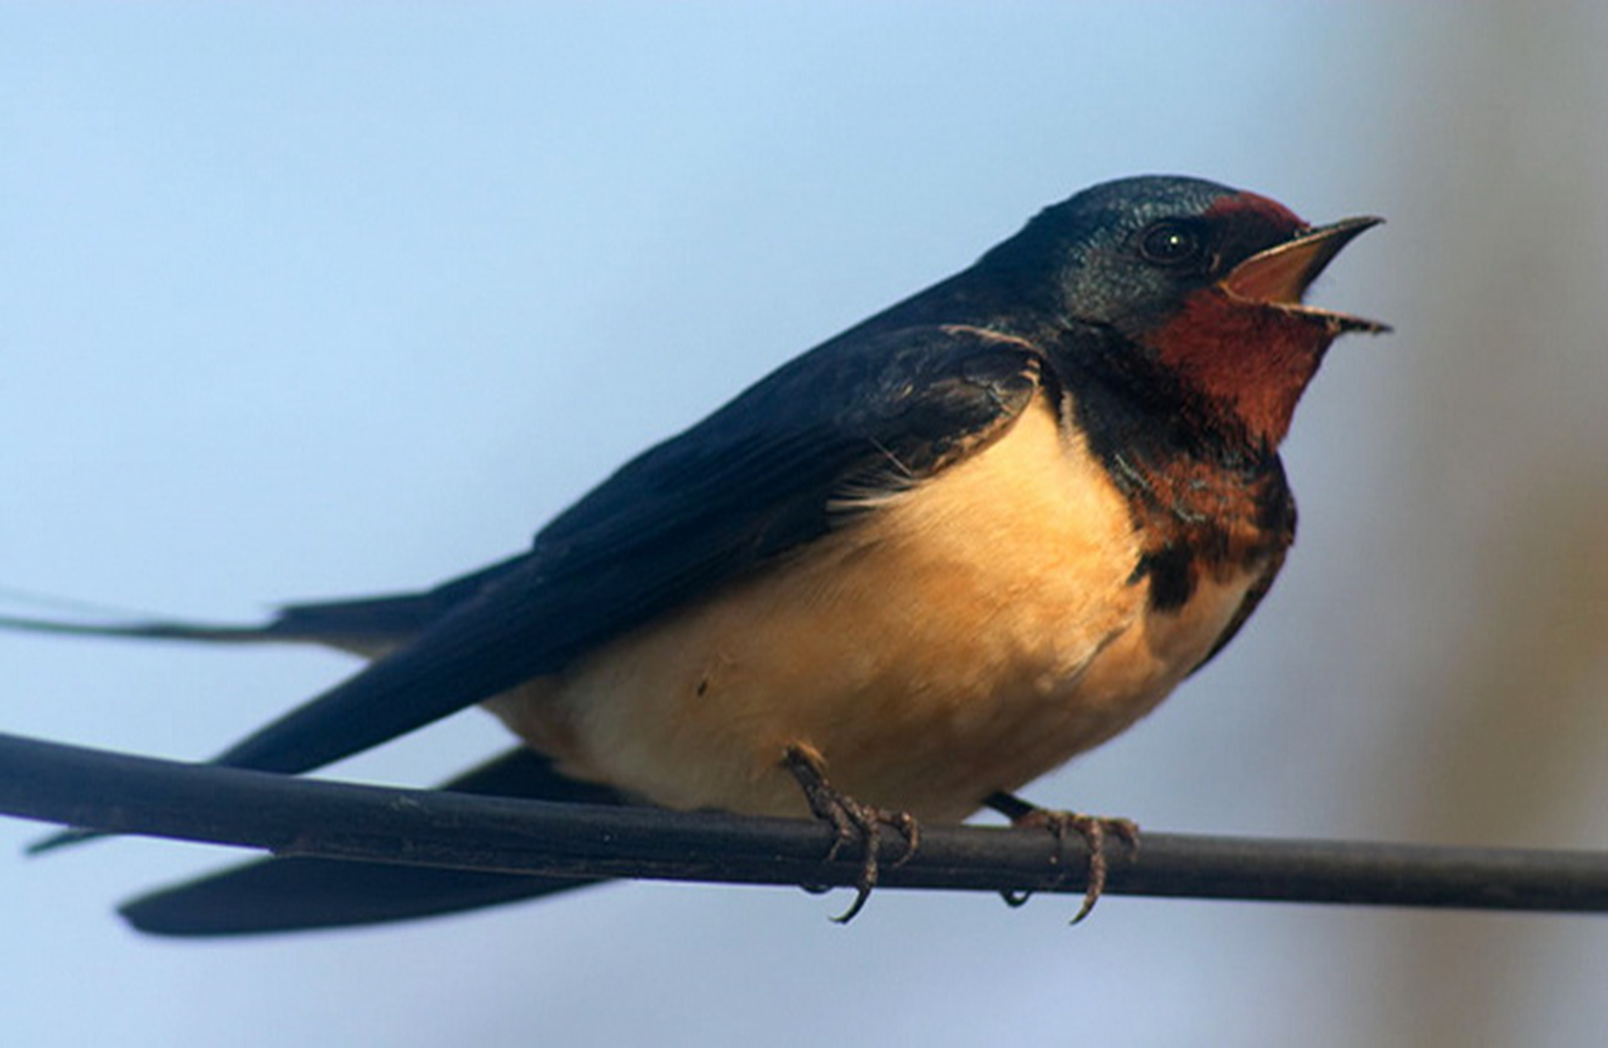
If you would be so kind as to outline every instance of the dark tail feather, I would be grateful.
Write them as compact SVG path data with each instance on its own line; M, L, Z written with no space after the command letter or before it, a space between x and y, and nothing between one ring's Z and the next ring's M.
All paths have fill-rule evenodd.
M300 857L262 859L130 900L119 911L138 930L167 936L228 936L354 926L448 914L552 894L601 882L591 879L544 877ZM458 792L575 803L620 804L629 802L615 791L562 777L545 757L520 748L441 787Z
M560 892L598 882L296 857L258 861L137 898L123 905L119 911L137 930L165 936L204 937L271 933L365 925L453 913Z
M11 630L59 635L144 640L175 640L240 643L265 642L291 642L316 638L284 634L276 630L274 623L257 626L230 626L170 620L148 620L124 622L80 622L0 614L0 628Z
M73 637L235 644L317 644L343 650L372 659L406 642L429 625L439 610L427 595L404 595L320 604L294 605L281 608L270 621L249 626L157 618L92 621L0 614L0 629Z
M0 589L0 598L11 604L22 603L63 609L63 617L0 613L0 629L70 636L141 640L169 640L220 643L317 643L373 658L401 645L512 571L527 558L522 554L425 591L283 605L268 622L255 625L225 625L144 616L8 589Z
M24 850L28 856L38 856L65 847L114 835L107 832L77 828L69 828L58 831L29 843Z
M314 642L380 659L366 670L248 737L217 758L217 763L296 774L382 742L435 720L518 682L518 671L510 676L496 659L483 658L474 641L486 631L480 623L454 620L452 613L519 568L526 556L506 560L426 592L287 606L271 621L259 626L226 626L163 620L87 623L0 614L0 627L70 635L225 642ZM35 855L105 835L96 831L68 828L33 844L28 850ZM444 618L450 627L421 649L393 650L429 630ZM519 649L521 639L494 635L492 642Z

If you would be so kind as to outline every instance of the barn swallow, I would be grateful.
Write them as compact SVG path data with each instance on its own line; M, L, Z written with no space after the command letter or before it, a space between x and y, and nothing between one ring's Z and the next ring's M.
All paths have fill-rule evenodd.
M169 622L62 626L69 631L201 640L318 642L371 658L361 671L221 753L216 764L290 774L310 771L478 703L500 717L525 746L443 788L526 797L824 818L867 844L858 906L875 878L875 835L892 825L916 848L918 821L958 821L989 805L1018 820L1095 836L1131 823L1041 812L1014 795L1022 786L1129 727L1232 639L1267 592L1294 538L1295 508L1278 453L1298 400L1339 334L1388 330L1383 324L1302 304L1309 285L1350 239L1381 220L1365 216L1316 227L1264 196L1185 177L1136 177L1098 185L1046 209L974 265L793 359L693 427L633 459L540 531L527 552L425 592L286 607L265 626L232 628ZM139 928L169 934L222 934L364 923L459 910L576 887L581 881L296 859L262 860L134 901L123 911Z

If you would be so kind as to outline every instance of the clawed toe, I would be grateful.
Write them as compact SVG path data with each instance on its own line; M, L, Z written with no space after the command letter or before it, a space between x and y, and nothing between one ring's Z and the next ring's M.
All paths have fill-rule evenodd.
M863 804L833 787L826 778L824 760L814 749L797 743L787 747L782 763L798 782L814 815L834 828L834 840L823 861L833 862L846 844L859 843L863 856L861 870L856 882L856 897L848 909L832 920L844 925L860 913L877 883L880 872L879 854L883 828L892 827L905 841L905 851L893 864L896 868L910 859L919 848L919 824L909 813L886 810Z
M1069 833L1076 834L1086 845L1089 855L1086 886L1083 902L1071 922L1074 926L1090 914L1104 891L1110 866L1104 848L1108 836L1114 836L1124 843L1131 857L1139 845L1138 825L1129 819L1094 816L1081 813L1040 808L1008 794L995 794L986 803L1008 817L1016 828L1045 828L1061 843ZM1008 905L1019 906L1026 902L1027 893L1016 892L1003 895Z

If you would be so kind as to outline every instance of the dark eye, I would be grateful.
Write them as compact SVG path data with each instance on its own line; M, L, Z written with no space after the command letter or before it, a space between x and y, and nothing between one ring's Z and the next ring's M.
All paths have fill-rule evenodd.
M1197 230L1187 225L1175 222L1161 222L1152 226L1144 232L1140 241L1140 251L1145 260L1157 265L1174 266L1189 262L1199 257L1203 247L1203 238Z

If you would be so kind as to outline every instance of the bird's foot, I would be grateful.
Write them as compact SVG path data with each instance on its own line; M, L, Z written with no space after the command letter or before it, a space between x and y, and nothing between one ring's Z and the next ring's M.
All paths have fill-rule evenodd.
M796 743L787 746L781 765L797 780L814 815L832 826L836 837L823 862L832 862L846 844L858 841L863 851L862 866L856 884L857 896L848 909L833 920L845 925L861 911L878 881L880 869L879 853L883 827L891 827L900 834L906 845L904 852L894 863L895 868L908 861L918 849L920 837L918 822L908 812L896 812L865 805L833 787L825 776L825 760L819 752L806 744Z
M986 804L1009 818L1013 826L1020 828L1041 828L1049 831L1060 846L1070 832L1083 839L1089 854L1084 901L1070 923L1077 924L1089 915L1104 891L1109 869L1104 847L1108 836L1115 836L1126 846L1130 860L1139 847L1139 827L1130 819L1094 816L1081 813L1040 808L1009 794L1000 793L990 797ZM1009 906L1020 906L1026 901L1027 893L1007 892L1002 895Z

